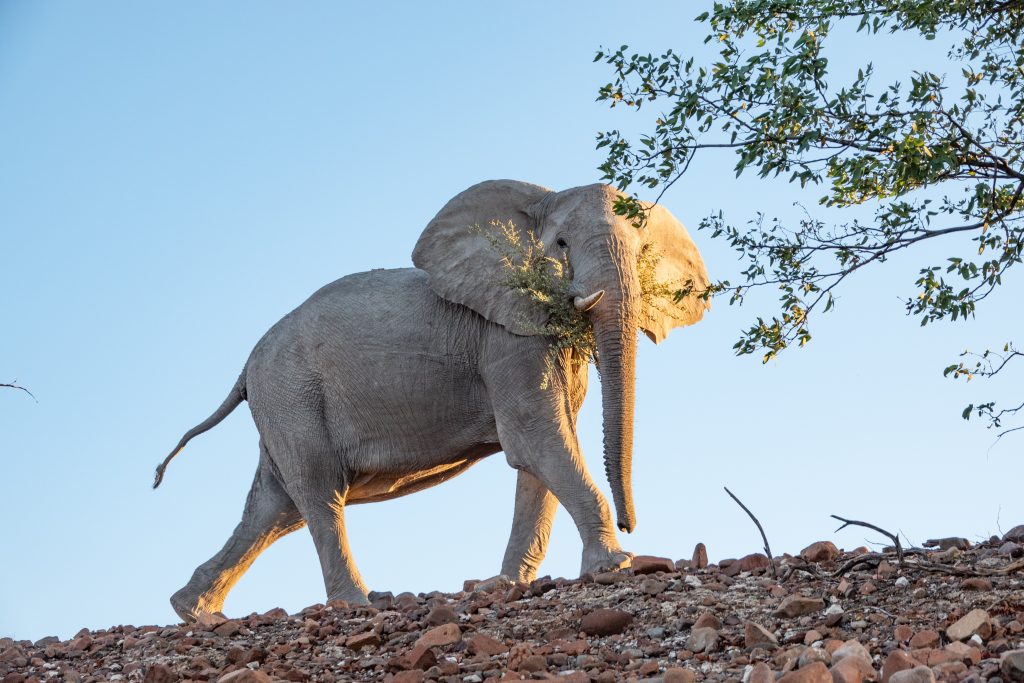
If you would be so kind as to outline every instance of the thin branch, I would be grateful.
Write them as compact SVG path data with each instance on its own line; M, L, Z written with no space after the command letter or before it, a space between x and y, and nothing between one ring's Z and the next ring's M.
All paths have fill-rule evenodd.
M842 526L836 529L837 532L851 525L860 526L871 529L880 533L892 540L896 551L898 563L902 568L904 565L904 552L898 536L886 530L872 524L866 522L846 519L833 514L831 517L842 522Z
M12 383L0 383L0 388L10 388L22 391L26 393L38 404L38 400L33 393L26 388L18 384L16 379Z
M726 492L747 514L753 521L757 527L761 535L764 545L764 549L769 561L769 566L773 578L778 578L777 572L774 561L774 557L771 551L767 537L763 528L759 520L727 487L723 487Z

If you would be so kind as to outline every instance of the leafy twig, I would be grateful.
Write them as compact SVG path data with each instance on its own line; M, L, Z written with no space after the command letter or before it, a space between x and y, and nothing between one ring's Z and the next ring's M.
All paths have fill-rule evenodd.
M777 572L774 561L774 557L771 551L767 537L763 528L760 522L757 518L727 487L723 487L727 494L743 509L756 525L761 535L764 545L764 549L769 561L769 567L773 578L778 578Z

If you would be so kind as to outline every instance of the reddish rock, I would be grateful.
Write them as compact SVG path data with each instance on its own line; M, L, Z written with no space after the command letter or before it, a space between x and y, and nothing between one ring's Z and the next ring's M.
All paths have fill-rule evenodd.
M893 674L897 672L911 669L915 667L921 666L921 663L902 650L895 650L888 655L883 665L881 679L883 683L888 683Z
M518 671L528 673L545 671L547 668L547 662L544 655L537 654L533 654L524 658L517 667Z
M824 601L820 598L808 598L797 595L790 595L782 601L778 608L774 612L774 616L785 618L792 618L814 613L822 610L826 607Z
M972 577L961 582L961 587L963 590L986 591L991 591L993 587L992 582L988 579L980 577Z
M659 571L671 573L676 571L674 563L670 559L661 557L641 555L633 557L632 564L632 570L635 575L651 574Z
M422 683L424 679L424 671L416 669L396 673L392 679L392 683Z
M869 669L872 665L872 659L867 649L858 641L854 639L851 639L846 641L832 651L833 662L838 663L846 659L856 659L865 663Z
M702 628L711 628L716 630L720 630L724 627L721 621L717 616L709 612L703 612L692 626L693 629Z
M923 545L927 548L934 548L940 551L945 551L951 548L955 548L959 550L968 550L972 545L968 539L960 537L947 537L943 538L926 540Z
M472 590L473 592L486 593L497 591L506 591L511 588L513 584L510 578L505 575L498 575L476 583Z
M222 637L229 637L233 636L239 632L240 626L238 621L228 620L214 628L213 632Z
M180 680L179 678L170 668L163 664L156 663L148 667L143 679L143 683L175 683Z
M795 670L785 674L778 680L778 683L833 683L833 678L828 668L821 662L815 662L805 667Z
M895 626L893 633L893 638L899 642L907 642L914 634L913 630L909 625L903 624Z
M947 628L946 633L949 639L952 641L964 640L976 634L985 640L992 634L992 628L990 616L984 609L974 609Z
M799 651L800 653L797 662L797 668L801 668L810 664L816 661L820 661L828 666L832 663L832 657L830 653L822 648L805 647L800 652L799 648L794 648L794 652Z
M678 667L669 667L664 673L662 679L664 683L694 683L695 679L695 673L691 670ZM756 683L752 681L750 683Z
M620 633L633 621L633 617L630 613L619 610L602 608L593 611L584 616L581 623L581 630L591 635L604 636Z
M438 626L450 623L457 624L459 620L457 615L452 607L443 603L432 608L424 621L429 625L434 626Z
M863 683L866 678L864 668L861 661L857 658L847 658L832 666L830 672L834 683Z
M507 646L495 639L482 633L476 633L468 640L467 647L470 654L479 654L487 656L493 656L506 653L510 650Z
M261 671L245 668L229 673L217 679L217 683L272 683L272 678L265 673Z
M433 666L438 661L432 649L426 645L416 644L406 655L402 664L403 668L426 670Z
M744 642L746 648L751 649L756 647L771 648L778 646L778 640L774 634L755 622L747 621L744 625Z
M344 646L357 651L363 647L375 647L380 644L380 637L376 632L372 631L358 633L347 638Z
M271 622L287 618L289 613L282 608L279 607L270 609L261 616L263 619ZM343 609L347 608L347 604L342 601L333 601L327 604L331 606L341 602L344 606Z
M207 631L211 631L228 621L226 617L220 613L214 613L204 612L199 615L197 621L192 625L195 629Z
M610 572L603 572L592 576L594 581L594 582L600 585L612 585L629 580L628 575L615 571Z
M697 543L694 549L690 565L694 569L702 569L707 567L709 563L706 546L702 543Z
M70 642L67 647L67 651L72 652L86 651L93 642L91 637L87 635L81 635Z
M656 660L647 660L637 670L637 674L641 677L646 677L658 672L660 667ZM558 680L562 680L561 675Z
M917 633L910 639L909 643L910 647L915 649L924 648L933 648L939 645L940 641L940 636L938 632L930 629L925 629Z
M951 643L944 648L955 660L960 661L968 665L977 665L982 658L982 654L979 648L957 641Z
M763 662L757 662L752 668L748 683L775 683L775 677L769 666Z
M888 683L935 683L935 676L930 668L923 666L917 666L917 667L896 672L891 676Z
M566 673L562 672L558 675L558 683L590 683L590 677L585 673L581 671L574 671Z
M458 626L454 624L445 624L429 630L422 635L416 642L414 647L440 647L456 643L461 640L461 632Z
M878 675L869 656L852 655L841 658L833 664L831 671L835 683L861 683L865 681L873 682L878 680Z
M801 551L800 557L806 561L819 563L832 561L838 558L840 553L837 547L831 541L820 541L812 544Z
M1024 541L1024 525L1019 525L1012 528L1003 535L1002 541L1010 541L1019 542Z

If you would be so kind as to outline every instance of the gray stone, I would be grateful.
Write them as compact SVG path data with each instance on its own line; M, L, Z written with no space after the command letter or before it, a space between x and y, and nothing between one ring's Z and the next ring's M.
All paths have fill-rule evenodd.
M1024 680L1024 649L1018 649L1005 652L1000 656L1000 670L1003 676L1012 681L1019 682Z
M911 669L904 670L893 673L889 679L889 683L935 683L936 681L934 674L931 669L925 666L918 666Z
M686 649L696 653L713 651L717 646L719 634L717 630L709 627L702 627L698 628L694 628L686 642Z

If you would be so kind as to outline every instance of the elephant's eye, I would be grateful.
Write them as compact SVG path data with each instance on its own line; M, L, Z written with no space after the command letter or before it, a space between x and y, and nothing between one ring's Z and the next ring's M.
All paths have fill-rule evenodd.
M568 244L565 239L560 237L556 241L556 245L561 248L564 249L568 247Z

